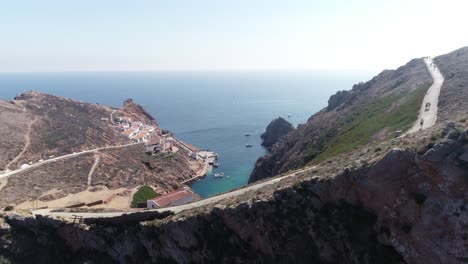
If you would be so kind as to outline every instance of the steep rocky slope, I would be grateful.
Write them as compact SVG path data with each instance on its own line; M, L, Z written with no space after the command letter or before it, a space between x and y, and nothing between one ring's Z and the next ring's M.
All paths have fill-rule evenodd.
M295 129L294 126L283 118L282 117L278 117L271 121L269 125L267 126L266 131L260 136L263 140L262 145L268 148L272 147L275 144L287 134L290 132Z
M415 59L396 70L386 70L367 82L354 85L351 91L341 91L330 97L327 107L310 117L308 121L286 136L272 152L258 160L250 178L250 182L268 177L303 166L311 162L317 162L364 145L391 137L396 131L408 129L417 118L419 108L426 91L432 83L432 79L422 59Z
M337 174L327 173L326 165L319 166L316 171L284 181L265 189L203 208L186 211L177 215L165 217L157 214L153 218L164 218L138 224L128 219L121 221L102 221L90 219L79 225L40 217L36 219L15 214L4 217L6 221L1 229L0 252L6 258L19 263L27 263L33 259L36 263L64 262L79 263L93 260L100 263L139 263L143 262L166 263L425 263L465 263L468 259L468 216L466 191L468 183L468 131L465 124L450 125L442 132L445 136L426 146L414 144L419 138L443 131L437 130L412 138L413 143L401 142L407 149L396 148L376 156L376 160L361 166L347 168ZM364 155L375 156L373 152Z
M436 57L434 61L443 75L445 80L441 90L441 93L439 101L439 109L438 118L441 120L447 120L452 118L455 116L468 116L468 47L465 47L448 54Z

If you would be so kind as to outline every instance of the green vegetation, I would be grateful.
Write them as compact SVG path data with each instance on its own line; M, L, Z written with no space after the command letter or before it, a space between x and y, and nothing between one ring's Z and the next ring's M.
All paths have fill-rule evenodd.
M375 134L383 130L390 132L409 129L417 119L420 107L425 94L431 84L428 83L421 86L409 93L400 93L375 100L367 104L360 106L353 110L353 113L344 120L346 124L332 140L327 145L324 151L315 158L312 162L316 163L337 155L351 150L366 144L370 142ZM392 133L387 133L386 139L390 137Z
M145 186L147 185L140 187L138 191L133 195L133 199L130 206L134 208L137 207L138 203L146 202L147 200L152 199L160 195L161 194L156 193L150 186Z

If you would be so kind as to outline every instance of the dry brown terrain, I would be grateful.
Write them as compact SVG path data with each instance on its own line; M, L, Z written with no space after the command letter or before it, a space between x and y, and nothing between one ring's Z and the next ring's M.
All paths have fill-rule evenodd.
M34 116L23 111L20 105L13 103L15 102L0 101L0 123L2 124L0 130L0 136L2 140L0 142L0 171L5 170L7 165L17 157L21 152L26 142L26 135L28 132L28 128L27 124L31 123L34 119Z
M108 205L120 208L128 207L128 197L133 189L142 185L152 185L159 194L183 187L180 183L192 177L198 165L196 161L192 161L184 150L171 155L150 156L145 153L146 149L143 144L139 144L115 149L99 150L37 166L1 179L0 188L0 207L19 204L23 207L44 204L66 206L75 201L88 202L96 196L103 197L114 191L121 194L117 199ZM158 127L156 120L139 105L130 100L126 101L121 109L116 109L106 106L75 101L70 99L34 92L27 92L17 96L14 101L0 101L0 121L4 124L0 129L1 140L0 145L0 172L7 166L10 171L18 169L24 164L36 163L40 160L103 147L124 145L132 142L118 131L111 120L111 116L123 115L132 117L133 121L138 121ZM105 190L87 196L85 192L97 188ZM126 198L122 198L122 188L128 191L124 194ZM119 200L122 204L117 204Z

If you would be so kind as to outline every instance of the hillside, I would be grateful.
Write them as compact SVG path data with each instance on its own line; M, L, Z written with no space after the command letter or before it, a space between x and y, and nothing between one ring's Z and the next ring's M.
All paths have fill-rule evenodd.
M2 138L0 156L0 171L20 171L3 179L0 174L0 207L25 203L19 207L45 206L49 203L72 194L82 193L86 201L86 190L93 190L97 197L103 189L103 199L113 193L127 196L139 185L152 185L158 193L164 193L182 187L181 182L192 177L199 165L196 161L191 160L183 149L171 155L163 156L151 156L146 154L146 147L142 144L136 144L123 134L112 120L118 116L125 116L146 125L154 127L156 131L161 131L156 120L141 107L130 99L124 102L122 108L116 109L107 106L82 102L32 91L17 95L13 101L0 101L0 122L5 125L0 127ZM41 165L41 161L45 162L54 158L100 148L104 149ZM76 198L68 204L80 202ZM23 172L20 168L26 168Z
M111 218L88 218L78 225L73 219L33 216L27 212L6 214L0 217L0 255L16 263L48 263L52 262L144 263L150 260L155 263L367 263L422 263L426 264L447 263L465 263L468 258L466 243L468 216L466 208L466 196L468 173L468 125L463 123L439 126L399 140L396 144L389 141L373 147L383 149L379 152L360 150L364 162L358 164L345 155L269 186L176 214L151 212ZM433 134L444 135L437 139L431 138Z
M341 91L330 97L327 107L312 115L305 124L301 124L298 128L287 135L272 152L258 160L249 182L251 182L303 166L312 162L317 162L338 154L348 151L368 143L388 138L399 130L406 130L414 123L425 92L432 83L432 79L422 59L415 59L396 70L386 70L367 82L354 85L350 91Z

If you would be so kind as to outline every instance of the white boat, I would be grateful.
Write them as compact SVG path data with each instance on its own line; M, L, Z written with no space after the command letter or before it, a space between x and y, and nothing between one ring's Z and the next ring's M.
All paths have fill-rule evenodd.
M223 178L224 174L223 172L219 173L215 173L214 175L214 178Z
M250 144L246 144L247 149L248 148L252 147L252 145Z

